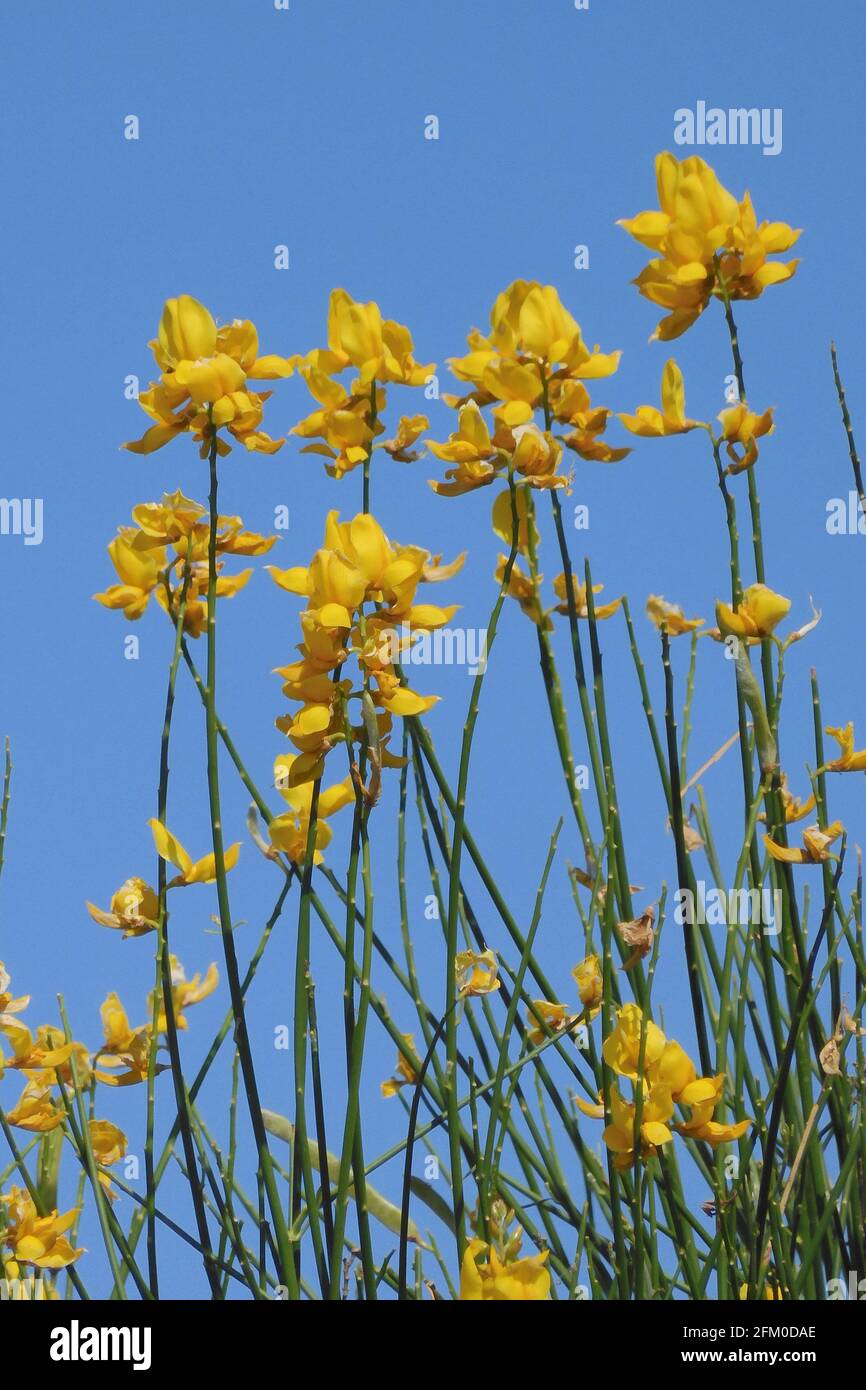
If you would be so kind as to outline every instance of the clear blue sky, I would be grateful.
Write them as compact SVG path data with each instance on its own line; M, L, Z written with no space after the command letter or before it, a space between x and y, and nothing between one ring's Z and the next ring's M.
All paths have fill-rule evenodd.
M825 615L815 634L789 654L784 757L797 791L812 751L808 667L817 663L827 721L858 720L865 736L863 627L852 602L863 581L864 538L827 536L825 503L852 487L827 354L835 336L855 418L866 440L864 372L862 14L854 5L731 1L722 17L680 0L651 7L633 0L576 11L570 0L441 0L436 4L296 0L282 13L268 0L202 0L124 5L94 0L85 8L47 3L8 13L2 62L5 322L3 496L44 498L44 543L0 536L0 624L5 652L0 731L11 736L16 770L1 905L0 956L33 1000L29 1020L54 1019L56 992L65 992L77 1035L97 1041L99 1002L115 987L140 1023L151 978L151 941L121 941L88 920L84 899L103 903L128 874L155 875L151 835L169 634L155 611L134 627L89 599L114 579L104 547L133 504L177 487L205 499L205 471L187 440L141 460L118 450L144 426L138 405L123 398L124 377L151 371L148 347L165 297L185 292L201 297L219 318L252 317L266 352L298 352L323 342L327 294L337 284L410 326L422 362L461 353L468 328L485 324L494 295L517 275L555 284L592 343L624 350L620 374L593 394L619 410L656 401L665 347L646 343L658 315L629 284L645 257L613 221L654 204L653 156L672 144L675 109L697 103L783 108L783 152L769 159L753 146L708 151L727 186L752 192L758 215L804 228L798 277L738 311L751 404L777 407L778 432L762 446L760 470L769 583L793 599L792 617L806 621L810 593ZM703 435L642 444L618 467L578 463L573 501L590 505L590 531L574 538L610 598L628 590L659 699L655 635L641 615L647 593L658 592L707 618L728 588L726 530ZM521 921L527 921L547 838L565 808L529 625L512 604L493 655L473 759L468 818ZM288 660L297 637L296 604L258 573L245 593L222 608L220 708L261 785L284 742L272 725L283 704L271 668ZM485 626L494 595L489 491L453 501L434 498L425 481L441 468L429 458L409 467L377 463L372 507L392 536L470 560L448 589L468 626ZM676 870L622 624L604 627L606 677L631 876L653 899ZM292 441L272 460L236 450L223 468L223 508L268 531L276 505L288 504L293 521L276 563L305 564L319 540L326 509L360 510L358 475L336 484ZM208 848L202 710L183 673L173 741L169 823L195 854ZM272 1050L272 1029L290 1018L292 904L253 997L252 1024L266 1105L289 1106L289 1054ZM721 409L730 356L717 305L674 349L686 378L688 413L705 419ZM563 865L578 853L569 820L539 939L547 972L568 1000L580 941ZM691 770L735 729L731 668L702 643ZM209 890L198 889L176 906L172 942L190 972L222 958ZM240 953L253 941L279 886L248 843L232 885ZM366 1071L367 1152L383 1149L404 1132L402 1110L377 1098L394 1050L374 1025ZM465 672L431 667L416 684L444 697L428 722L452 771L470 687ZM332 1132L339 1120L342 1065L338 963L324 942L313 959L322 1014L333 1019L326 1047ZM375 814L378 931L395 946L393 830L396 776ZM657 994L671 1031L693 1046L676 930L670 927ZM441 942L422 912L428 885L417 856L410 865L409 902L419 957L441 995ZM721 843L732 864L738 823L735 755L705 779ZM185 1049L191 1070L227 1005L225 988L191 1014ZM267 421L280 434L309 409L302 382L278 383ZM133 1143L145 1093L102 1094L102 1113L128 1126ZM863 784L855 778L832 792L854 840L862 833ZM244 838L245 795L226 769L224 818L229 838ZM375 981L406 1030L413 1019L382 972ZM208 1114L223 1127L225 1075L211 1087ZM502 936L478 889L472 897L495 946ZM186 1256L178 1254L166 1287L185 1290ZM551 579L560 567L546 534L541 565ZM443 438L453 417L434 403L432 429ZM141 660L123 660L127 632L141 637ZM348 816L337 831L330 862L342 864ZM574 244L589 245L590 270L573 269ZM273 269L276 244L290 246L290 270ZM122 138L128 114L140 118L140 140ZM423 139L428 114L440 118L439 142ZM173 1108L166 1077L160 1089L163 1120ZM397 1195L395 1170L381 1184Z

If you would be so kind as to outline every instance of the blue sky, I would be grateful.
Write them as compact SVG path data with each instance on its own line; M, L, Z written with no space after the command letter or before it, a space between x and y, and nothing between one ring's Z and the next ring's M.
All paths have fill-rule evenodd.
M263 0L118 5L96 0L86 7L36 5L7 16L3 165L11 212L2 231L6 302L3 495L44 499L43 544L0 536L0 625L5 649L0 732L11 736L16 769L1 901L0 951L19 990L32 993L31 1022L54 1018L57 991L65 993L77 1035L97 1041L99 1002L115 987L140 1022L151 981L151 942L118 940L86 917L85 898L102 904L129 873L156 873L147 820L153 813L169 632L154 611L135 627L90 600L114 578L104 547L133 505L179 486L205 501L206 473L186 440L142 460L118 450L144 427L139 407L124 398L124 377L151 372L147 346L166 296L193 293L221 319L252 317L265 351L298 353L323 342L328 292L338 284L412 328L419 360L443 363L486 318L496 293L518 275L555 284L591 343L624 350L620 372L593 395L618 410L656 402L666 348L646 342L658 316L629 283L645 256L613 222L654 204L653 156L672 144L675 110L698 102L783 109L783 150L773 158L750 146L705 151L734 193L750 188L759 216L804 227L797 278L737 311L752 406L777 408L777 434L763 445L759 469L769 584L791 597L795 623L808 619L810 594L825 616L815 632L789 654L783 754L795 790L803 791L811 744L810 665L818 667L827 722L862 721L866 652L851 605L863 572L863 537L827 535L826 504L853 486L829 368L829 340L836 338L855 422L866 417L862 339L862 181L851 156L865 141L860 65L865 23L856 7L777 3L729 3L723 19L679 0L658 5L482 0L421 5L294 0L286 12ZM708 617L727 590L727 539L706 440L698 433L668 442L643 442L617 467L577 463L573 502L590 506L590 528L572 540L575 564L587 554L608 598L629 592L657 703L662 699L656 637L641 613L651 591ZM518 917L526 924L549 835L565 806L528 622L510 604L485 684L467 816ZM296 605L262 574L221 612L221 712L261 785L283 743L272 722L283 707L272 668L288 660L297 637ZM495 595L489 492L444 501L426 487L442 468L430 457L409 467L376 461L372 508L390 535L450 556L468 549L466 570L439 593L462 604L461 623L484 627ZM623 625L605 625L605 671L630 873L652 899L676 871ZM337 484L292 440L271 460L236 450L222 468L222 509L265 531L281 503L292 511L275 563L305 564L319 542L326 510L360 510L359 475ZM173 740L169 823L195 854L208 848L201 705L183 674ZM272 1049L273 1028L290 1020L292 905L253 998L253 1029L267 1105L289 1106L289 1056ZM729 358L722 314L716 305L674 349L685 376L689 414L708 419L721 409ZM563 863L578 856L568 820L540 935L539 955L566 998L580 942ZM735 729L731 668L701 644L691 771ZM431 667L415 684L443 697L428 724L452 772L470 688L464 671ZM232 886L241 953L255 938L279 887L247 843ZM190 972L222 958L207 888L176 907L172 942ZM402 1111L377 1099L394 1050L374 1026L366 1071L367 1151L384 1149L403 1133ZM379 931L394 944L394 779L376 813ZM734 754L705 779L720 842L732 864L740 819ZM679 945L671 929L656 991L670 1029L691 1046ZM418 859L410 863L409 904L419 957L441 995L441 942L422 912L428 884ZM302 382L277 383L267 424L282 434L309 408ZM194 1011L185 1047L191 1070L226 1007L226 989ZM324 942L313 957L322 1013L339 1019L338 963ZM835 810L859 838L863 785L857 777L833 790ZM244 838L245 795L226 768L224 818L230 838ZM144 1092L103 1096L103 1113L136 1130ZM333 1031L331 1125L340 1122L341 1031ZM406 1030L414 1022L389 980L375 981ZM477 889L471 896L495 946L501 932ZM208 1113L221 1125L225 1076L211 1087ZM548 532L540 558L549 580L561 569ZM182 1290L187 1257L176 1251L166 1286ZM433 402L431 432L443 439L453 417ZM329 859L341 865L348 825L342 822ZM124 636L140 637L140 661L123 659ZM421 400L394 392L389 419ZM590 269L573 269L575 244L589 246ZM274 269L275 245L289 245L290 269ZM439 141L424 140L425 117L439 117ZM140 139L123 139L126 116L139 117ZM567 644L556 640L567 681Z

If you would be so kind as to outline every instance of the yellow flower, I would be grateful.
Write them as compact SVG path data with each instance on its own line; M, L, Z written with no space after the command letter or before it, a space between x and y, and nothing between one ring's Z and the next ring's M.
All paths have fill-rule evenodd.
M539 536L533 513L531 495L524 487L516 487L514 492L518 526L518 549L521 554L527 555L538 546ZM507 488L497 496L491 512L492 528L495 534L510 547L512 542L512 498L511 489Z
M161 502L141 503L132 509L133 527L122 528L108 549L122 583L93 596L107 608L122 609L129 619L141 617L153 592L159 605L176 621L186 570L191 571L186 586L185 633L199 637L206 622L207 608L209 527L204 506L177 492L164 495ZM241 518L220 516L217 520L216 549L221 554L256 556L268 552L278 539L245 530ZM234 575L224 575L222 561L218 562L217 597L232 597L246 585L252 573L251 568ZM171 588L172 572L177 576L177 583Z
M603 977L599 957L593 954L587 957L575 967L571 972L577 986L580 999L585 1008L597 1012L601 1005L603 994Z
M321 370L308 366L300 371L310 391L321 407L296 424L291 432L304 438L321 439L322 443L307 444L300 452L320 455L332 460L324 466L331 477L340 478L351 471L371 455L374 437L384 432L384 426L373 418L371 394L348 390ZM384 409L384 391L376 390L377 413Z
M126 1013L117 994L110 992L100 1009L105 1039L104 1047L96 1054L94 1076L103 1083L114 1086L126 1086L145 1082L148 1078L152 1044L151 1030L146 1024L132 1029ZM166 1068L158 1062L155 1069L158 1073Z
M576 616L580 619L588 619L588 608L585 585L580 585L573 576L573 593ZM567 588L565 574L563 573L554 578L553 583L554 591L561 601L554 611L567 616L569 612ZM607 604L595 605L594 612L596 620L608 619L619 610L623 599L619 598ZM603 592L604 584L593 585L592 594Z
M206 883L216 881L216 867L214 854L209 854L194 862L181 844L162 823L152 818L148 823L152 832L157 851L161 858L172 864L180 870L180 874L169 882L168 887L185 886L197 883ZM240 841L225 850L224 861L226 872L237 864L240 848Z
M74 1057L78 1081L85 1086L90 1078L90 1063L89 1052L83 1044L72 1041L67 1042L60 1030L47 1025L38 1027L35 1039L29 1028L14 1019L3 1025L2 1031L12 1045L14 1055L4 1063L9 1067L23 1072L32 1083L50 1087L57 1083L58 1076L69 1085L73 1080L70 1062Z
M569 1015L564 1005L546 1000L532 1000L532 1008L527 1017L527 1037L532 1046L538 1046L552 1034L560 1033L573 1022L573 1016Z
M562 454L562 448L550 433L543 433L532 421L515 427L512 433L515 443L512 459L514 470L525 478L528 486L539 489L559 489L568 487L568 479L557 475L556 471Z
M566 379L556 379L550 384L549 397L550 408L556 420L571 427L564 439L566 446L588 461L611 463L620 461L630 454L630 447L615 448L601 438L606 428L612 413L608 408L592 406L589 393L583 381Z
M640 1055L641 1032L644 1014L638 1005L630 1003L617 1010L617 1025L604 1041L602 1051L605 1062L621 1076L636 1080ZM666 1042L664 1033L651 1021L647 1021L644 1060L645 1071L658 1061L664 1050Z
M436 364L420 365L414 361L412 339L408 329L395 321L383 320L379 306L373 302L365 304L355 301L344 289L334 289L330 295L328 319L328 345L326 349L317 349L308 354L306 361L309 366L331 376L351 366L359 370L359 383L365 386L376 380L416 386L425 385Z
M201 636L207 622L207 602L208 576L207 565L195 564L188 584L183 626L186 634L196 639ZM217 564L216 598L232 598L245 587L254 572L249 568L234 575L221 574L222 563ZM164 587L160 587L156 592L157 601L175 623L177 619L182 583L173 587L170 599Z
M214 992L218 984L218 972L215 962L210 965L204 977L197 973L188 981L182 964L173 953L170 957L170 966L174 1020L177 1028L183 1030L188 1029L188 1022L185 1016L185 1009L199 1003ZM157 1028L159 1032L166 1032L168 1027L163 1000L161 1000ZM153 1009L153 995L148 998L149 1011L152 1017Z
M467 1243L461 1270L460 1301L543 1301L549 1298L551 1283L550 1275L545 1266L548 1255L547 1250L521 1259L503 1261L494 1248L478 1238Z
M292 809L274 818L268 828L271 843L275 849L283 851L293 863L304 864L313 793L313 782L307 781L295 786L291 780L293 767L298 760L294 754L278 756L274 764L275 786ZM322 863L322 852L330 842L332 835L327 819L345 806L355 801L355 794L351 779L347 777L341 782L321 791L319 795L313 863Z
M824 770L836 772L861 772L866 771L866 750L854 751L854 724L850 722L843 728L828 726L824 732L833 737L840 747L840 756L836 759L825 764Z
M675 1101L681 1101L688 1089L697 1079L696 1069L691 1059L679 1043L674 1040L667 1040L660 1055L646 1070L647 1079L651 1082L664 1084L668 1086Z
M133 877L126 880L112 897L110 911L104 912L88 901L86 905L91 916L97 923L110 928L123 930L124 938L140 936L156 929L158 922L159 904L156 892L140 877Z
M0 1243L10 1248L14 1260L48 1270L62 1269L74 1263L85 1252L81 1249L73 1249L65 1235L75 1223L79 1213L78 1207L61 1216L56 1209L46 1216L40 1216L33 1200L25 1190L13 1186L9 1193L0 1196L5 1209L5 1226L0 1231Z
M458 953L455 960L455 980L458 997L473 997L493 992L501 987L501 982L498 977L498 964L495 953L488 949L480 953L469 950Z
M441 460L456 464L455 468L446 470L446 483L430 479L429 486L439 495L452 497L461 495L492 483L507 461L494 444L483 416L475 400L470 400L458 411L458 427L443 445L431 440L426 441L429 452Z
M537 625L549 628L551 625L542 608L538 581L530 575L525 574L516 560L512 566L507 590L507 594L518 602L522 612ZM494 577L498 585L503 583L507 566L507 556L499 555Z
M828 852L828 847L842 835L844 827L841 822L835 821L823 830L816 824L807 828L803 833L803 848L792 848L778 844L768 835L764 835L764 844L771 857L778 861L793 864L820 864L837 857Z
M259 428L269 393L258 394L247 389L247 379L273 379L290 376L296 361L272 355L258 356L258 333L250 321L237 321L218 329L208 309L191 296L183 295L166 301L156 340L150 344L162 378L154 384L138 398L141 406L155 422L140 440L124 445L133 452L147 454L159 449L183 432L192 432L204 458L215 435L219 454L229 453L231 445L217 432L224 428L247 449L271 454L280 448L284 440L273 440Z
M165 549L152 547L134 527L122 528L108 547L110 557L121 582L92 597L111 610L121 609L129 620L136 620L142 616L159 581L160 573L168 563Z
M618 223L638 241L657 254L635 280L641 294L670 312L659 323L653 336L666 341L677 337L695 322L713 295L735 300L756 298L769 286L792 278L799 262L771 262L767 257L789 250L801 233L780 222L758 224L748 192L740 202L721 184L713 170L697 155L679 161L670 152L657 155L656 168L659 207Z
M674 1137L667 1123L673 1116L673 1102L669 1086L662 1083L651 1084L643 1100L640 1128L640 1158L645 1159L654 1155L658 1146L670 1141ZM635 1163L635 1132L636 1106L625 1101L615 1086L610 1091L611 1123L603 1130L603 1139L609 1151L615 1155L613 1162L617 1170L625 1170Z
M725 472L730 475L735 475L746 470L756 462L758 457L757 439L774 431L773 410L769 409L759 415L749 410L743 402L722 411L718 417L722 425L722 437L726 442L726 451L731 462Z
M764 1287L763 1298L766 1301L783 1300L781 1289L765 1283ZM748 1284L745 1283L739 1286L739 1300L748 1300Z
M473 331L468 340L471 351L467 358L450 360L449 364L457 377L488 388L495 397L505 398L493 388L498 368L511 360L530 368L541 390L538 365L544 366L546 375L557 366L564 370L564 374L576 379L587 379L608 376L617 370L620 353L604 354L586 349L579 325L562 304L554 286L543 286L536 281L516 280L498 295L490 314L491 332L487 338Z
M13 997L10 990L11 978L0 960L0 1030L7 1024L14 1025L18 1022L13 1016L24 1011L30 1002L30 996Z
M300 646L301 660L278 670L285 679L284 694L303 703L298 713L279 717L276 726L289 735L302 757L292 765L291 784L295 785L321 777L325 755L346 736L347 702L357 694L370 705L364 722L380 711L405 718L424 713L436 703L437 696L423 696L407 687L394 667L417 632L432 631L447 624L458 608L415 603L418 585L443 579L460 567L431 565L429 553L419 547L393 544L372 516L362 513L349 522L339 522L338 512L328 513L324 546L309 565L271 571L272 578L283 590L307 597L307 607L300 617L304 640ZM363 690L353 693L350 681L335 678L352 653L366 675ZM367 733L371 761L379 760L379 767L395 765L370 724Z
M94 1118L89 1120L89 1136L95 1159L99 1167L109 1167L120 1161L127 1154L128 1142L124 1132L111 1122ZM107 1197L112 1201L116 1200L118 1193L112 1188L110 1178L106 1173L98 1172L99 1181Z
M660 629L664 626L670 636L677 636L694 631L701 627L704 622L704 618L686 619L682 608L666 601L662 596L650 595L646 604L646 613L655 626Z
M637 407L635 415L620 414L621 421L631 433L644 437L662 437L685 433L701 426L701 422L689 419L685 416L685 394L682 374L675 360L669 359L663 369L661 388L662 409L646 405Z
M747 588L735 611L723 602L716 603L716 617L721 632L726 635L761 639L771 636L779 622L787 615L791 607L791 601L775 592L763 583L756 583Z
M128 1142L125 1133L110 1121L97 1119L91 1119L89 1123L89 1131L94 1154L98 1162L104 1166L111 1166L121 1160L127 1152Z
M396 1066L396 1075L382 1082L380 1087L383 1098L390 1098L396 1095L404 1086L417 1084L418 1076L417 1071L413 1065L398 1048ZM403 1039L414 1052L414 1034L403 1033Z
M396 434L394 438L382 442L381 446L395 461L410 463L421 457L423 451L414 451L411 446L416 443L422 433L430 428L428 418L422 414L417 414L410 417L404 416L400 418Z
M58 1106L52 1097L50 1087L33 1082L29 1082L22 1093L15 1108L6 1112L6 1118L10 1124L30 1132L39 1133L48 1133L60 1126L66 1118L66 1112L62 1105Z
M680 1097L681 1102L691 1108L691 1116L688 1122L675 1125L677 1131L687 1137L704 1141L715 1147L723 1143L731 1142L741 1137L753 1122L747 1119L731 1124L716 1122L711 1119L714 1108L722 1099L726 1075L721 1074L712 1078L699 1078L684 1090Z
M788 824L795 823L805 818L815 809L816 801L814 794L804 801L800 798L793 795L789 789L787 775L783 773L781 779L780 793L785 813L785 819ZM766 822L766 812L761 812L758 816L759 821Z

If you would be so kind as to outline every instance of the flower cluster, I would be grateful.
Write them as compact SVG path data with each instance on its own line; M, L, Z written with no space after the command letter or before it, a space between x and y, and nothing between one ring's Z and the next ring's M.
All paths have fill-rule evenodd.
M546 1267L549 1252L545 1249L532 1256L521 1256L523 1232L520 1227L509 1230L514 1214L506 1209L502 1200L493 1202L488 1223L489 1242L479 1237L468 1241L461 1269L459 1301L546 1301L550 1295L551 1277Z
M725 300L756 299L770 285L782 283L794 275L799 261L781 262L768 259L791 249L801 233L782 222L758 222L748 191L739 202L721 183L713 169L696 155L680 161L666 151L655 159L659 209L646 211L618 222L631 236L656 254L634 281L643 296L668 311L652 336L665 341L678 337L696 321L714 295Z
M259 355L257 330L249 320L238 320L218 328L208 309L191 295L166 300L156 339L149 344L161 374L138 399L141 406L154 422L141 438L124 446L134 453L150 454L185 432L191 434L205 459L213 443L221 457L231 451L231 445L219 431L223 429L249 450L273 455L282 445L285 439L273 439L261 429L264 405L271 393L250 391L247 380L274 380L292 375L295 360L273 355Z
M620 352L606 353L586 347L580 326L563 306L554 287L518 279L498 296L490 315L491 330L486 336L474 329L468 337L469 354L448 360L453 374L470 388L464 396L443 396L445 402L458 408L458 426L445 443L427 442L431 454L455 466L446 471L446 481L431 481L431 488L442 496L458 496L490 484L509 467L520 481L533 488L556 489L568 487L568 479L557 472L562 455L562 442L583 458L610 463L625 457L629 449L614 449L602 439L611 411L592 405L584 381L611 376L618 367ZM480 410L492 406L493 428L492 433ZM544 429L534 422L535 411L544 411ZM568 431L558 438L552 432L554 421Z
M617 1011L617 1024L601 1046L605 1063L619 1076L630 1080L637 1090L640 1072L642 1095L638 1142L637 1104L626 1101L615 1084L610 1090L610 1121L602 1136L618 1170L632 1167L638 1154L642 1160L654 1156L658 1147L673 1139L672 1129L686 1137L707 1142L714 1146L741 1138L752 1122L747 1119L730 1125L712 1119L715 1108L723 1101L725 1076L698 1077L694 1063L677 1041L667 1039L657 1024L645 1019L639 1006L629 1003ZM574 1097L579 1110L593 1118L604 1118L605 1110L601 1095L596 1105ZM690 1118L682 1123L671 1124L676 1103L690 1108Z
M456 566L441 566L419 547L392 543L372 516L365 512L344 523L334 511L327 517L323 547L318 550L309 566L280 570L269 566L273 580L284 590L306 598L306 607L300 616L302 640L298 647L300 659L280 669L285 696L301 705L298 710L277 720L277 727L289 737L299 755L285 765L289 789L321 778L325 756L338 743L365 740L374 776L385 766L401 765L387 750L392 716L416 716L430 709L439 697L419 695L408 687L398 669L400 653L416 634L442 628L458 609L415 602L419 584L449 577ZM358 691L340 674L351 655L356 658L362 680ZM353 727L349 715L349 701L356 698L361 702L362 724Z
M327 331L327 347L310 351L306 356L293 359L318 408L294 426L292 433L313 441L300 451L324 456L326 472L338 479L371 457L375 448L382 448L398 461L408 462L419 456L410 449L429 424L424 415L403 416L393 439L374 443L385 432L381 421L386 399L383 384L390 383L415 387L426 386L435 370L434 364L422 365L415 362L413 342L408 328L392 320L383 320L378 304L356 302L344 289L335 289L330 296ZM336 379L348 369L357 374L348 386Z
M186 634L196 638L204 631L207 615L209 525L204 507L178 490L156 502L138 504L132 511L133 526L122 527L107 548L120 582L93 597L108 609L121 610L131 621L140 618L147 608L151 595L175 622L183 609L183 626ZM218 556L257 557L270 551L278 538L246 530L240 517L219 516L215 544ZM247 585L253 572L250 567L232 575L223 573L224 559L217 560L216 597L232 597Z

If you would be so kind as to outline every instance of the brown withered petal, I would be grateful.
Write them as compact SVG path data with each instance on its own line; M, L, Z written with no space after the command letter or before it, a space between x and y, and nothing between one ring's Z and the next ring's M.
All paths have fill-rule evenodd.
M655 919L654 907L649 907L640 917L632 921L616 924L616 930L624 944L632 948L632 953L628 960L623 963L623 969L628 970L648 955L652 948L655 937L654 923Z
M829 1040L820 1051L819 1058L822 1069L826 1075L841 1075L839 1047L835 1037Z

